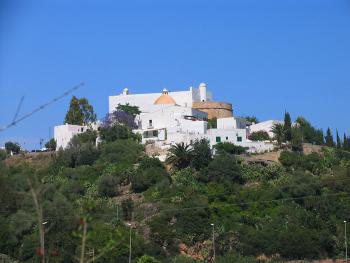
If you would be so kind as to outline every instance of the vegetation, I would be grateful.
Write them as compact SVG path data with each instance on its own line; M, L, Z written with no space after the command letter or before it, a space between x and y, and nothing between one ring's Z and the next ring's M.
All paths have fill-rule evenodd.
M263 141L270 140L270 138L269 134L265 131L255 131L257 132L253 132L249 135L249 139L253 141Z
M5 148L8 154L10 154L12 152L14 154L18 154L20 152L21 148L19 144L14 142L13 142L10 141L5 143Z
M255 123L255 124L259 123L259 121L257 117L255 116L248 116L244 117L245 120L251 123Z
M78 99L77 97L73 96L70 102L69 110L68 111L65 117L64 123L66 123L76 125L87 125L96 121L96 115L94 112L92 105L91 106L86 98L84 98Z
M349 138L345 135L337 147L323 147L318 153L306 154L296 149L307 139L312 141L319 135L306 122L299 126L292 126L290 146L281 152L279 163L263 164L248 163L244 156L245 149L229 143L216 144L213 155L208 140L197 140L190 145L178 144L172 146L165 164L154 157L147 156L144 147L131 134L130 128L125 124L117 122L100 130L101 142L96 146L96 132L89 130L72 138L68 148L53 154L40 156L40 162L30 162L19 156L0 161L0 250L5 256L21 262L129 262L129 235L132 240L132 263L181 262L186 263L213 262L213 232L215 240L215 262L262 262L264 257L273 262L284 262L291 260L335 259L344 257L344 220L350 220L350 165ZM279 142L285 142L283 128Z
M57 144L54 138L50 139L47 143L46 141L45 146L47 149L54 151L52 150L56 150Z

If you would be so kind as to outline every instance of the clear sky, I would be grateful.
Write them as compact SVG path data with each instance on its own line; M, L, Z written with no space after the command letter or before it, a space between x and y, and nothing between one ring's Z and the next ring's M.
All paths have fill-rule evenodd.
M99 117L103 117L108 109L108 95L119 94L127 86L133 93L161 91L164 87L170 90L183 90L205 81L216 99L233 103L235 115L256 115L260 120L273 119L282 119L285 109L295 118L302 114L316 126L325 129L329 126L340 131L350 133L350 0L340 0L162 0L122 1L111 0L0 0L0 127L12 120L21 96L25 96L20 116L82 81L86 84L74 95L87 97L93 105ZM49 135L49 128L63 122L70 98L67 97L5 132L0 132L0 146L7 140L17 141L29 148L38 147L40 138L47 139Z

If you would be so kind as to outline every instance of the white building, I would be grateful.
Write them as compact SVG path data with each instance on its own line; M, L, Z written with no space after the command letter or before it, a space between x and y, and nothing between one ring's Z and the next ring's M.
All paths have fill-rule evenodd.
M138 106L141 112L153 112L155 109L154 102L163 94L161 93L132 94L130 94L128 89L124 89L120 95L112 96L109 97L109 113L114 112L119 103L122 105L128 103L133 106ZM193 102L197 102L212 101L212 92L207 91L207 87L205 83L201 83L199 88L190 87L188 91L183 91L169 92L167 90L163 90L163 92L168 92L169 95L176 103L179 106L192 108Z
M262 122L255 124L255 123L249 126L250 133L261 131L264 131L268 133L271 139L275 135L273 134L272 129L275 124L280 124L284 123L282 121L274 120L269 120L267 121Z
M97 130L100 125L99 121L98 123L94 123L88 126L74 125L69 124L59 125L54 127L54 138L56 142L57 146L56 145L56 150L59 150L60 148L65 149L69 144L69 143L74 136L78 134L86 132L89 129Z
M247 139L248 132L265 129L269 129L269 125L265 125L256 126L257 124L250 126L254 129L250 129L245 120L241 118L229 117L217 119L217 128L213 129L208 129L208 113L191 107L193 103L203 102L204 103L212 101L212 94L208 92L206 84L201 83L198 88L191 88L187 91L170 92L164 89L162 93L136 94L130 94L127 88L119 95L109 97L109 112L112 113L119 104L123 105L127 104L139 107L141 112L135 119L138 128L133 131L142 135L142 142L147 143L151 142L163 148L167 148L174 143L184 142L189 144L198 139L204 138L209 140L211 146L221 142L230 142L240 146L247 147L249 152L259 152L273 150L273 145L265 142L252 142ZM55 126L55 137L57 144L57 149L61 148L66 148L73 136L87 130L87 126L67 125Z

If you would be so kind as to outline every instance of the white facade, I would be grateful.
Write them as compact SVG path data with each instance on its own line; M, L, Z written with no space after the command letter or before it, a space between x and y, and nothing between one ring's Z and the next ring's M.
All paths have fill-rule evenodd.
M56 142L57 146L56 145L56 150L59 150L60 148L64 149L68 147L69 143L74 136L78 134L86 132L88 129L97 130L100 125L99 121L96 123L92 123L88 126L74 125L69 124L59 125L54 127L54 138Z
M113 112L119 104L124 104L128 103L133 106L138 106L141 112L148 113L155 111L155 105L153 104L156 99L160 97L162 93L132 94L130 94L128 90L124 89L122 94L114 96L109 96L109 113ZM181 91L169 92L169 95L175 100L177 105L184 107L192 107L193 102L208 101L212 101L212 96L211 92L208 92L205 83L201 83L199 88L195 88L191 87L186 91Z
M261 152L273 150L273 144L266 142L253 142L247 139L249 133L260 130L264 130L271 134L271 128L278 121L270 121L254 124L249 127L247 122L241 118L230 117L217 119L217 129L208 129L207 120L208 114L199 110L192 108L193 102L212 101L212 94L208 91L205 83L201 83L198 88L191 88L186 91L169 92L165 90L161 93L135 94L130 94L128 89L124 89L120 95L109 97L109 113L115 111L118 104L125 105L138 106L141 112L135 119L138 128L133 132L141 134L143 143L152 142L163 148L169 148L171 144L183 142L189 144L199 139L205 139L209 140L211 146L221 142L229 142L239 146L248 148L248 152ZM54 131L57 144L57 149L61 148L66 148L74 135L84 132L89 128L87 126L69 125L61 125L55 127ZM98 124L92 128L97 129Z
M272 131L273 126L278 123L283 123L282 121L274 120L269 120L267 121L261 122L256 124L252 124L249 128L250 132L251 133L259 131L264 131L268 133L271 139L274 135Z
M69 143L74 136L81 133L85 132L88 128L87 126L73 125L69 124L65 124L63 125L55 126L54 129L54 138L56 142L57 146L56 148L57 150L61 148L66 149L69 144Z

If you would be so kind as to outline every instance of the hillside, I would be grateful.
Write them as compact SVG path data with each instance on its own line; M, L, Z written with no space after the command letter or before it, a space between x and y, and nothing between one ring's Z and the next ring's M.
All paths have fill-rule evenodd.
M170 150L172 154L167 165L146 154L144 147L130 134L125 137L106 141L96 148L89 136L76 136L69 149L55 153L19 155L3 160L0 167L1 206L0 229L0 252L21 262L37 262L45 256L50 262L91 262L94 256L94 262L127 262L129 255L129 233L132 239L132 262L213 262L215 249L215 262L280 262L303 260L309 262L313 260L342 258L344 254L344 220L349 219L350 153L336 148L320 147L314 152L305 150L303 154L287 151L252 156L249 162L245 162L228 147L223 147L213 157L207 141L198 141L190 148L180 144ZM261 164L253 159L278 161ZM40 233L45 239L44 247L40 241Z

